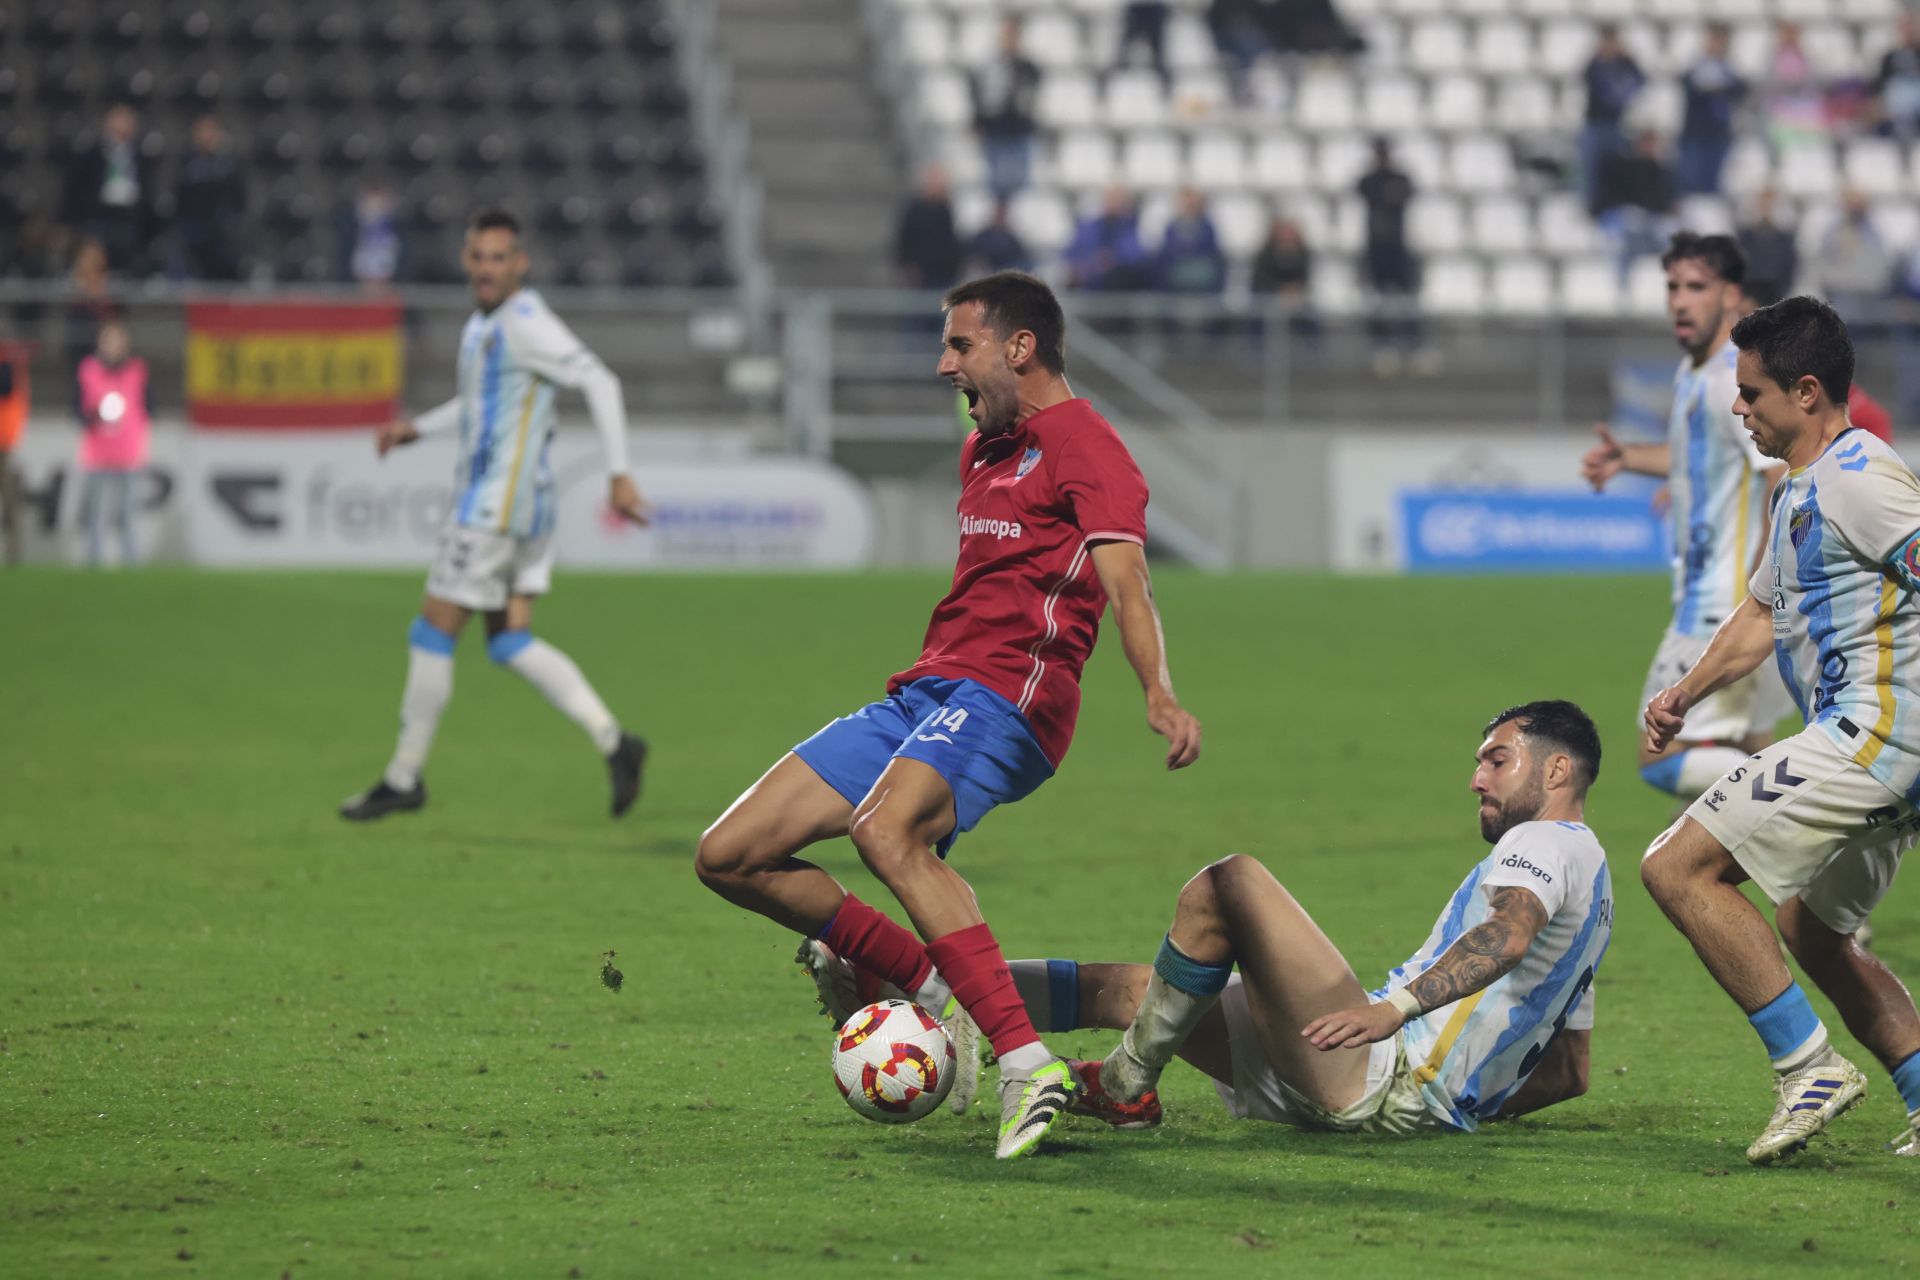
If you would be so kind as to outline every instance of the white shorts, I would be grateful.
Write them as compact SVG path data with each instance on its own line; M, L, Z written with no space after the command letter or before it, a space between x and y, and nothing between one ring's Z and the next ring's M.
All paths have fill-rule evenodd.
M1797 895L1825 925L1843 934L1856 931L1890 887L1903 854L1920 836L1920 813L1854 761L1852 751L1842 749L1824 725L1815 725L1754 755L1707 790L1685 812L1718 840L1775 905ZM1864 744L1865 731L1854 731Z
M1689 708L1678 741L1689 743L1720 742L1736 745L1752 732L1770 732L1779 721L1797 710L1773 662L1768 661L1746 676ZM1669 628L1664 634L1645 680L1636 722L1656 693L1678 682L1703 654L1712 636L1691 636Z
M427 579L428 595L478 612L504 609L510 596L540 596L549 589L554 553L551 533L532 539L522 539L506 534L454 525L445 529Z
M1234 1083L1230 1086L1216 1080L1215 1086L1230 1115L1237 1119L1255 1119L1305 1129L1350 1132L1360 1131L1402 1134L1425 1128L1451 1128L1432 1113L1407 1058L1400 1034L1371 1045L1365 1091L1359 1101L1333 1112L1284 1083L1268 1060L1240 976L1236 972L1221 995L1221 1008L1227 1022Z

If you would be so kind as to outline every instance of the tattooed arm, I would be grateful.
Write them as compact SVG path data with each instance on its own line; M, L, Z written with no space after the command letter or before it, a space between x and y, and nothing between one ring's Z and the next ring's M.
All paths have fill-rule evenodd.
M1418 1013L1430 1012L1491 986L1517 965L1548 918L1544 905L1532 891L1520 886L1493 886L1486 890L1491 909L1490 917L1464 934L1405 990L1416 1003ZM1411 1016L1386 1000L1323 1016L1309 1023L1301 1032L1315 1047L1324 1050L1352 1047L1382 1040L1399 1030Z

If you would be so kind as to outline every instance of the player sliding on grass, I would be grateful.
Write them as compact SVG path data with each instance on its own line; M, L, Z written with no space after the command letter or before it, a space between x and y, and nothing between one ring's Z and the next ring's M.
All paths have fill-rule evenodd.
M1422 946L1371 995L1305 909L1259 861L1237 854L1205 868L1182 889L1172 926L1154 964L1077 964L1060 960L1015 962L1014 973L1035 1020L1055 1031L1083 1027L1125 1028L1123 1040L1102 1063L1074 1063L1086 1087L1073 1109L1131 1129L1160 1123L1157 1081L1176 1053L1212 1077L1231 1114L1312 1129L1402 1133L1424 1128L1471 1131L1484 1121L1524 1114L1582 1094L1586 1089L1594 998L1590 986L1610 938L1614 898L1604 851L1582 820L1585 794L1598 773L1601 747L1593 722L1573 703L1543 700L1503 711L1486 729L1472 777L1482 836L1495 847L1461 882Z
M1000 1158L1030 1152L1064 1108L1076 1087L1068 1066L1040 1043L971 889L943 859L956 838L998 804L1018 801L1051 777L1069 747L1080 700L1079 677L1110 599L1127 657L1145 689L1148 726L1168 739L1167 768L1185 768L1200 754L1201 728L1173 695L1144 550L1147 487L1113 428L1071 391L1064 377L1064 318L1051 290L1031 276L1004 272L960 286L947 294L944 347L937 371L965 396L976 430L961 448L958 559L951 591L935 608L919 661L889 681L887 698L826 726L779 761L701 837L696 863L701 880L725 898L806 935L800 955L826 994L835 955L892 984L938 1016L956 1000L994 1045L1001 1068ZM796 856L806 846L848 834L866 865L894 893L926 943L847 892L830 874Z
M426 436L457 431L456 504L430 573L421 612L412 625L400 731L392 760L375 786L341 805L342 817L363 821L423 807L427 795L420 773L451 693L455 641L474 611L484 613L490 658L522 676L588 734L608 764L614 817L629 810L639 792L647 745L625 732L570 657L530 633L534 601L548 589L553 560L554 482L548 462L558 388L582 391L607 453L610 509L636 524L646 524L647 509L628 470L625 409L618 380L523 283L529 265L514 217L500 210L479 213L468 227L461 260L478 307L463 329L455 398L411 420L399 420L380 430L379 455Z
M1731 332L1739 352L1735 408L1763 453L1792 467L1775 497L1771 539L1746 595L1687 674L1652 698L1644 713L1649 747L1658 751L1678 735L1691 708L1772 659L1806 717L1807 728L1739 763L1716 782L1649 849L1642 866L1644 884L1758 1032L1776 1072L1774 1114L1746 1155L1757 1164L1788 1156L1865 1096L1866 1077L1828 1044L1827 1032L1782 959L1766 920L1737 887L1749 878L1774 902L1781 935L1804 971L1836 1005L1849 1029L1890 1071L1908 1113L1909 1128L1893 1145L1901 1155L1920 1155L1920 1015L1902 982L1857 943L1856 932L1885 893L1920 824L1920 613L1920 482L1889 446L1850 424L1845 409L1855 356L1845 325L1826 304L1798 296L1747 315Z

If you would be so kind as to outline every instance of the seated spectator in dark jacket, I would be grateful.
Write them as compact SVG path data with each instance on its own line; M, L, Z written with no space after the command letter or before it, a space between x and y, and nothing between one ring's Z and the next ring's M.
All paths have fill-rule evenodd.
M1904 9L1899 18L1899 42L1883 56L1873 84L1884 128L1897 137L1910 140L1920 135L1920 16L1911 9Z
M1312 254L1297 220L1283 215L1272 219L1267 237L1253 261L1249 287L1256 301L1273 300L1289 311L1289 323L1295 335L1310 336L1318 332L1318 324L1310 309Z
M1770 187L1761 191L1755 202L1753 220L1738 230L1738 238L1748 260L1746 290L1750 296L1767 299L1762 306L1790 295L1799 273L1799 252L1794 232L1779 225L1776 220L1777 196Z
M1100 211L1080 222L1063 255L1072 287L1093 290L1138 290L1151 285L1152 262L1138 235L1138 214L1130 192L1118 185L1107 189Z
M1599 225L1614 240L1623 281L1636 257L1662 251L1671 236L1676 192L1675 178L1664 158L1661 138L1654 130L1643 130L1636 136L1632 150L1611 155L1602 162L1592 204Z
M1207 209L1204 194L1190 187L1180 191L1174 215L1165 228L1155 264L1158 287L1169 292L1197 294L1218 294L1224 289L1227 265L1215 225Z
M902 285L918 289L945 289L958 279L961 262L961 245L955 228L947 172L939 165L931 165L923 172L918 192L902 208L894 242L894 260Z
M1009 224L1009 212L1006 202L996 202L991 221L967 241L962 254L967 276L979 276L1008 270L1031 272L1034 266L1033 258L1026 246Z
M137 115L129 104L116 103L106 111L98 136L71 156L63 179L62 222L81 237L96 240L105 251L110 269L117 274L138 274L144 271L154 227L153 208L155 194L151 163L140 153Z
M238 278L246 199L245 182L221 121L213 115L202 115L193 124L190 150L181 162L175 193L175 218L180 234L181 267L190 278L228 282Z

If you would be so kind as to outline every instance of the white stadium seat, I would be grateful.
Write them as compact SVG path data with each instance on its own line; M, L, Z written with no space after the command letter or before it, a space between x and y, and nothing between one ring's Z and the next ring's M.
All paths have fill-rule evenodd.
M1479 313L1486 308L1486 285L1484 272L1479 262L1473 259L1457 257L1435 257L1426 263L1421 290L1421 301L1427 309L1444 313Z
M1737 196L1750 196L1772 183L1773 173L1773 161L1764 139L1750 136L1736 140L1722 173L1722 188L1730 194Z
M1895 196L1907 190L1907 157L1901 144L1891 139L1865 136L1847 144L1843 168L1846 182L1872 196Z
M1427 74L1438 74L1458 69L1469 64L1467 40L1464 24L1452 18L1425 18L1414 24L1408 34L1406 61L1408 65Z
M1492 114L1485 127L1502 127L1521 132L1553 132L1560 124L1553 89L1547 81L1533 76L1517 76L1500 81Z
M1556 256L1569 257L1597 252L1602 248L1602 238L1583 202L1573 194L1558 194L1542 199L1536 214L1536 234L1540 245L1545 252Z
M1315 151L1313 186L1320 190L1345 193L1352 190L1370 163L1370 146L1365 138L1356 134L1341 134L1322 138Z
M910 61L922 66L942 66L950 64L954 59L951 31L945 15L929 11L911 13L903 23L902 44L905 55Z
M1483 82L1479 77L1456 73L1438 77L1434 83L1428 106L1428 122L1433 128L1456 131L1471 131L1487 128L1487 103Z
M1083 39L1079 22L1065 12L1040 8L1027 17L1022 30L1021 48L1025 56L1044 69L1069 69L1079 66L1089 53L1088 42ZM1095 57L1096 63L1104 63L1105 57Z
M1409 244L1418 254L1456 254L1466 249L1466 219L1460 201L1451 195L1423 194L1415 197L1407 211L1406 225Z
M1625 306L1635 315L1656 316L1663 314L1666 306L1666 275L1656 256L1646 256L1635 259L1630 270L1625 291Z
M1871 215L1873 223L1889 247L1904 253L1920 245L1920 207L1906 199L1875 201Z
M1217 69L1212 70L1180 72L1175 75L1169 107L1176 120L1204 120L1217 116L1230 105L1230 93L1226 75Z
M1100 118L1100 109L1094 78L1088 73L1056 71L1047 75L1043 80L1036 96L1035 115L1039 124L1048 129L1060 129L1094 125Z
M1350 257L1316 254L1310 284L1312 302L1316 309L1328 315L1339 316L1351 315L1362 309L1363 295L1358 278L1357 265Z
M1367 43L1366 59L1368 68L1375 71L1397 70L1404 65L1404 28L1400 22L1389 19L1373 19L1358 23L1359 34Z
M1439 137L1429 134L1408 134L1391 139L1394 160L1407 174L1418 190L1438 190L1447 186L1446 152Z
M1341 73L1310 71L1301 77L1293 104L1293 119L1296 126L1308 132L1323 133L1354 129L1357 125L1358 115L1353 78Z
M990 221L994 206L993 194L984 186L968 186L954 188L951 200L956 231L963 238L975 233Z
M928 119L936 124L949 127L965 127L972 121L972 103L966 78L956 71L930 69L922 72L918 87L919 102Z
M1508 253L1531 252L1534 248L1534 219L1526 201L1514 196L1498 195L1483 197L1474 202L1469 222L1471 243L1478 252L1496 257Z
M1170 15L1166 30L1166 56L1169 66L1176 71L1214 71L1219 67L1219 55L1202 15L1189 10L1177 10Z
M1125 70L1112 73L1107 79L1102 118L1110 127L1122 129L1135 128L1159 128L1167 122L1167 106L1163 86L1157 75L1149 70Z
M955 27L955 51L951 56L966 67L978 67L990 59L997 50L1001 21L999 13L968 10L958 16Z
M1055 150L1051 178L1059 185L1078 190L1105 187L1115 180L1118 172L1116 150L1113 136L1103 130L1073 130L1062 134Z
M1776 184L1783 192L1801 198L1814 198L1835 193L1841 184L1841 176L1832 145L1823 140L1799 145L1783 151L1777 159L1774 174Z
M1744 23L1734 29L1730 48L1729 59L1742 76L1750 81L1770 79L1771 56L1775 41L1775 33L1769 24Z
M1731 205L1722 197L1709 195L1690 195L1680 199L1676 212L1676 221L1680 227L1701 234L1733 234L1736 229Z
M1173 135L1164 133L1136 133L1127 136L1122 149L1121 180L1137 190L1167 189L1178 185L1181 179L1181 145Z
M1193 140L1188 155L1188 180L1200 188L1213 191L1238 189L1247 186L1249 179L1247 145L1240 134L1216 131L1198 134Z
M1251 177L1255 185L1266 191L1286 191L1306 189L1312 184L1313 173L1311 152L1303 140L1291 133L1270 133L1259 138L1254 144Z
M1652 80L1634 102L1629 112L1628 121L1630 129L1652 127L1667 139L1676 136L1682 124L1684 109L1684 94L1676 80L1662 78Z
M1335 196L1329 203L1328 228L1325 241L1327 248L1340 252L1358 252L1364 245L1366 216L1364 204L1357 195Z
M1565 262L1560 275L1559 303L1569 314L1587 317L1610 317L1618 314L1624 304L1616 261L1607 257L1588 257Z
M1492 310L1499 315L1535 316L1545 314L1556 302L1553 273L1546 263L1535 257L1500 257L1494 261L1490 284L1490 299Z
M1270 221L1269 209L1265 202L1247 193L1222 193L1211 202L1211 210L1222 246L1231 259L1248 259L1254 256L1264 242Z
M1039 256L1047 256L1060 252L1071 238L1075 222L1067 202L1058 192L1030 189L1017 194L1009 205L1009 223L1031 252Z
M1595 40L1591 23L1584 20L1558 19L1544 25L1541 31L1538 48L1538 65L1548 74L1561 77L1577 75L1593 55Z
M1492 135L1469 135L1458 139L1453 144L1449 159L1449 174L1452 185L1462 191L1481 193L1508 191L1516 184L1511 145L1504 138Z
M1362 114L1365 128L1370 132L1385 133L1416 129L1423 123L1423 108L1420 84L1411 77L1393 74L1384 74L1366 80L1363 93Z
M1523 23L1509 19L1490 19L1479 24L1470 64L1480 74L1499 77L1529 73L1535 68L1535 52L1529 30Z

